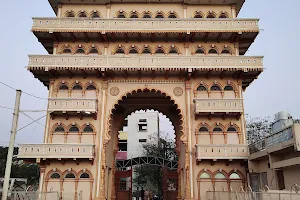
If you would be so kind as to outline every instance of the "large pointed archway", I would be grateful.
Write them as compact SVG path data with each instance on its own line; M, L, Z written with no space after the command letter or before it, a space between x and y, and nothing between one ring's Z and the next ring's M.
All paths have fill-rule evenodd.
M111 140L107 141L106 150L106 160L109 170L106 170L105 179L108 183L106 189L107 193L107 197L110 197L112 199L117 199L116 191L115 178L116 172L115 157L118 150L118 132L126 116L137 110L144 109L144 110L151 109L156 110L162 113L168 117L174 127L175 132L176 150L179 157L178 166L178 180L177 197L181 197L184 190L181 186L184 180L184 173L181 172L181 168L184 166L185 160L185 145L181 140L184 136L184 121L182 111L179 107L177 103L168 95L160 90L154 89L140 89L131 91L123 95L114 105L109 115L108 134Z

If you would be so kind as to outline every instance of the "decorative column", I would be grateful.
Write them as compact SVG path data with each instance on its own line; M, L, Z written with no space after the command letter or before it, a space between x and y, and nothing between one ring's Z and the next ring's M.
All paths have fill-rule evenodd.
M184 18L187 18L187 4L183 4L183 11L184 13L183 14Z
M185 187L185 199L191 199L191 187L190 174L189 155L188 147L186 147L186 156L185 171L186 180Z
M106 199L105 186L105 176L106 166L107 168L106 164L106 160L105 156L106 152L106 142L103 146L102 153L102 160L101 175L100 190L100 198L101 200L105 200Z
M186 198L191 199L193 198L193 161L192 163L193 156L192 151L193 153L192 146L192 137L191 118L191 85L189 81L186 81L185 86L186 91L187 95L187 100L186 98L187 104L187 122L188 142L186 148L186 162L185 166L186 170L186 194Z
M231 12L232 18L236 18L237 17L236 10L236 5L235 4L231 4Z
M53 45L53 55L56 55L57 53L58 46L58 42L54 42Z
M44 166L40 166L40 173L39 188L39 194L40 192L39 197L39 199L42 200L42 195L43 189L44 179L45 171L46 167Z
M62 5L60 2L58 5L57 17L62 17Z
M104 43L104 55L107 55L108 51L108 43Z
M76 179L75 182L75 193L74 200L78 200L78 181L80 180Z
M107 10L107 14L106 18L110 18L110 16L111 4L107 4L106 6Z
M44 132L45 131L44 143L48 143L49 131L50 115L49 111L48 113L47 111L46 120L46 124ZM52 96L52 95L54 84L55 81L52 78L49 82L49 88L48 97L51 98ZM49 100L48 103L47 109L48 111L49 104Z
M184 43L186 44L184 44L185 51L185 55L188 56L188 52L189 44Z
M102 89L102 93L101 110L100 124L99 131L100 129L100 134L99 139L100 137L98 148L99 146L98 153L99 151L98 156L97 176L96 189L96 193L95 197L97 198L100 197L100 199L104 199L105 197L105 192L103 184L104 184L104 179L105 169L103 166L107 167L106 166L105 149L104 141L105 127L104 119L105 117L105 110L106 106L107 94L108 83L107 81L103 81L101 85Z
M244 107L244 100L242 100L242 110L243 110L242 114L240 118L241 122L241 130L242 138L243 138L240 142L240 144L247 144L247 142L245 130L246 124L245 120ZM238 80L238 86L239 98L242 99L243 99L243 95L242 80Z
M182 199L181 192L181 174L182 176L181 171L181 167L180 162L178 162L178 166L177 170L178 176L178 185L177 183L178 187L177 185L178 189L177 187L178 192L177 199L180 200ZM179 155L178 152L177 155Z
M239 44L237 41L235 44L234 42L235 55L238 56L239 56Z

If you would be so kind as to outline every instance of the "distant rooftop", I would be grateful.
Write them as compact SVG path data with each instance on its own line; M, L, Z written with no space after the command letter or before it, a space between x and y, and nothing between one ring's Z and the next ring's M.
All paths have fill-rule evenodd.
M180 3L194 5L227 5L236 4L237 14L240 10L245 0L48 0L52 7L55 13L57 13L58 8L58 4L83 4L81 5L88 4L100 4L119 3L150 3Z

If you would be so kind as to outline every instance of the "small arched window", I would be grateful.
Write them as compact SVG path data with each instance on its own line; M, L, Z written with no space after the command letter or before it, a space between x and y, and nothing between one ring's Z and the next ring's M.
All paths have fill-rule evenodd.
M176 48L175 47L171 47L169 51L169 54L178 54L178 52Z
M97 48L93 47L89 50L89 54L98 54L98 52Z
M211 86L210 90L213 91L221 91L221 89L218 85L214 85L212 86Z
M203 172L200 176L201 179L210 179L211 178L209 174L205 172Z
M138 52L136 48L132 48L129 50L129 54L138 54Z
M95 11L92 12L90 17L93 18L100 18L100 16L99 12Z
M137 13L136 12L132 12L130 16L130 18L139 18Z
M214 126L213 132L223 132L222 128L218 126L216 126L215 128Z
M223 173L219 172L215 175L215 179L226 179L225 175Z
M93 85L91 84L87 86L86 90L96 90L96 87Z
M164 15L161 13L157 13L155 17L156 18L164 18Z
M151 51L149 47L145 47L142 52L144 54L151 54Z
M217 50L215 49L210 49L208 53L211 54L218 54Z
M197 89L197 91L207 91L207 89L204 85L200 85Z
M50 179L60 179L60 174L56 172L55 172L50 175Z
M201 128L200 126L199 132L208 132L208 131L207 127L202 126Z
M125 53L123 48L122 47L118 47L117 51L116 49L116 54L124 54Z
M197 12L194 16L194 18L203 18L203 15L199 12Z
M81 11L78 15L78 17L87 17L87 15L85 11Z
M224 90L227 91L233 91L234 90L232 86L228 85L224 87Z
M89 179L90 177L91 176L87 173L82 173L80 176L81 179Z
M61 125L60 125L56 127L54 131L55 132L65 132L65 130L63 126Z
M229 179L241 179L240 175L234 172L235 173L232 173L229 177Z
M65 17L75 17L75 15L74 11L67 11L65 15Z
M75 175L71 172L70 172L66 174L65 177L66 178L74 179L75 177Z
M63 83L63 85L62 83L59 87L59 90L68 90L68 86L67 85Z
M72 89L73 90L82 90L82 86L79 84L75 84Z
M162 47L158 47L155 52L157 54L164 54L165 53L163 48Z
M126 18L126 17L123 11L119 11L117 15L117 18Z
M148 13L144 13L143 18L152 18L151 14L147 12Z
M177 18L177 15L173 12L171 12L168 16L168 18Z
M89 125L86 125L83 130L83 132L94 132L93 128Z
M81 54L85 54L85 50L81 47L79 47L76 51L76 53Z
M228 18L228 15L225 13L221 13L223 14L220 14L219 18Z
M229 128L228 126L227 132L237 132L236 128L232 126L230 126Z
M71 49L69 48L64 48L62 52L64 54L68 54L72 53Z
M79 132L79 128L75 125L72 125L69 130L69 132Z
M204 48L197 48L195 52L195 54L205 54L204 50L202 49Z
M207 18L216 18L215 14L213 13L209 13L207 16Z
M231 54L231 51L228 49L223 49L221 53L222 54Z

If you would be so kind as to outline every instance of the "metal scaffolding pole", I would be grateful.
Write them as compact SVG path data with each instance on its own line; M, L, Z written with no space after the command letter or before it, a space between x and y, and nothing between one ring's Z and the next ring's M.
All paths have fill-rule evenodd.
M15 105L14 109L12 126L10 138L9 147L7 156L5 174L3 187L2 200L7 200L8 191L9 187L9 183L11 171L12 161L16 135L18 123L19 115L20 99L22 91L20 90L16 90L16 96Z

